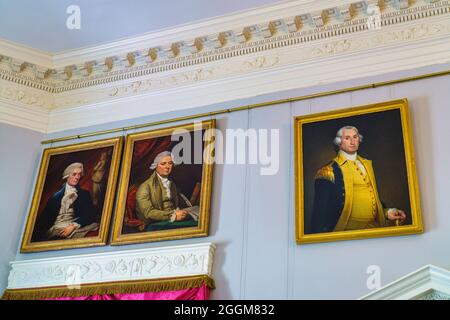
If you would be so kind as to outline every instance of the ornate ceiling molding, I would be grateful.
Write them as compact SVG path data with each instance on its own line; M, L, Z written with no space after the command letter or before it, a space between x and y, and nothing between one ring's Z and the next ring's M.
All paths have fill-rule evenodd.
M12 125L26 128L40 132L46 132L48 128L50 112L48 108L53 102L53 98L50 93L43 92L40 90L34 89L21 85L13 84L4 80L0 80L0 122L6 123Z
M377 5L381 14L381 28L419 20L450 13L450 1L419 0L414 2L397 0L381 0L377 1L362 1L350 3L346 1L323 1L323 5L329 4L334 6L312 12L292 11L294 15L250 25L244 27L196 37L164 45L142 48L135 47L117 48L121 50L128 49L125 53L106 56L92 60L82 60L88 54L87 50L71 51L70 56L77 56L77 60L71 64L53 68L40 65L14 57L3 55L0 64L0 78L9 81L53 93L58 93L112 83L133 78L150 77L163 73L188 67L204 65L233 58L270 50L327 40L344 35L354 35L360 32L367 32L370 15L368 10L370 6ZM302 10L302 3L300 2L290 10ZM61 58L56 54L52 59L61 63ZM317 1L317 7L322 3Z
M172 29L103 45L45 56L41 51L34 58L30 49L18 48L17 58L9 42L5 51L0 41L0 98L28 107L43 106L49 110L49 126L47 132L52 132L113 121L229 101L278 91L305 87L431 65L450 62L450 0L375 0L361 1L329 0L311 1L299 0ZM127 108L126 114L120 109L133 101L133 108ZM371 15L379 9L380 16ZM137 103L138 98L145 99Z

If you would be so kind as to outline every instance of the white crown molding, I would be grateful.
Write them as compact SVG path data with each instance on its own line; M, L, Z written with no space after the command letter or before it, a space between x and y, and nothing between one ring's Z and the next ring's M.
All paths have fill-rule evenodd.
M171 27L148 33L116 41L84 48L59 52L55 54L54 61L54 68L60 68L69 65L76 65L85 61L98 60L107 57L121 55L138 50L160 47L170 48L173 43L182 42L191 42L197 38L207 36L213 36L217 37L219 33L233 30L242 31L245 27L277 20L292 16L293 12L298 13L307 13L325 8L329 8L347 6L357 1L354 0L299 0L295 1L287 1L275 4L268 5L222 16L210 18L182 25Z
M15 43L2 39L0 39L0 55L11 57L19 61L25 62L30 64L37 65L41 67L50 69L54 67L53 56L51 53L42 51L34 48L29 47Z
M17 103L20 105L25 105L31 107L44 108L48 111L54 103L54 96L51 94L38 89L32 88L19 84L14 84L9 82L5 80L0 80L0 98L6 100L7 100L11 103Z
M45 70L46 66L35 65L29 62L2 54L4 62L3 68L0 60L0 77L9 71L10 81L21 82L54 93L85 88L135 77L163 72L225 59L250 53L315 41L321 39L329 39L341 35L352 35L367 30L370 16L367 12L368 6L379 4L381 23L384 28L410 21L415 21L450 13L450 0L419 0L414 2L402 1L402 5L398 5L399 0L370 0L355 2L340 0L324 0L322 1L298 1L288 2L231 16L213 19L147 35L89 48L75 50L54 55L52 68ZM250 16L259 20L245 19ZM181 38L171 38L171 34ZM26 74L31 68L34 72Z
M294 89L304 88L401 71L450 62L450 35L438 39L418 41L406 47L400 42L387 49L382 46L368 51L356 50L350 54L341 54L332 59L327 56L297 64L284 63L283 61L300 57L298 53L293 55L275 54L256 57L245 62L253 61L254 71L241 72L239 76L231 76L220 79L214 78L219 70L228 71L227 66L193 70L190 77L183 79L186 83L177 87L152 91L145 82L133 82L111 89L98 90L86 96L84 106L68 106L75 99L81 99L82 95L66 95L55 98L60 106L66 106L53 110L50 115L48 132L51 133L80 127L93 125L204 106ZM248 65L243 62L229 64L230 69ZM209 75L209 81L201 79L200 74ZM103 101L102 95L111 95L109 100ZM225 105L219 108L237 107L237 105ZM339 43L331 47L341 50ZM354 47L360 48L364 41ZM317 50L322 54L324 50Z
M36 259L11 262L11 270L9 275L7 289L14 289L35 288L67 285L72 286L93 283L140 280L199 275L207 275L212 277L212 267L215 249L215 245L211 243L133 250L116 251L109 253L82 255L43 259Z
M39 132L46 133L48 128L50 111L47 106L52 103L53 99L50 94L34 89L19 85L11 84L4 80L0 80L0 122L6 123L11 125L28 129Z
M450 37L450 20L446 17L441 17L431 23L407 24L387 30L373 31L369 34L358 35L351 38L344 36L339 36L330 41L318 41L308 44L303 43L273 50L230 58L225 61L210 63L202 67L193 66L184 68L181 72L174 71L161 73L152 77L143 77L122 81L117 85L100 87L95 92L91 91L87 94L82 90L64 92L56 95L56 103L59 108L78 105L73 97L85 97L83 103L88 104L124 96L143 93L160 92L166 89L237 76L242 76L259 71L289 66L297 66L304 65L312 61L319 61L324 58L333 57L337 62L343 55L352 55L361 51L365 55L376 49L392 50L401 43L404 47L421 40L433 38L434 42L440 42L442 38ZM400 60L398 56L393 56L389 52L390 60ZM432 52L436 49L432 46L428 52Z
M16 103L13 104L6 100L0 98L0 123L5 123L10 125L27 129L43 133L47 133L48 127L49 117L49 113L48 109L40 107L32 107L25 105L20 105Z
M360 298L360 300L408 300L423 299L440 298L438 299L450 298L450 271L433 265L427 265L381 288L371 293Z
M99 46L60 53L53 56L53 69L48 69L3 55L0 44L0 97L15 103L14 95L1 95L7 82L7 91L26 92L22 89L27 86L33 95L41 94L45 107L49 110L48 133L177 110L203 106L286 90L370 76L450 62L450 0L418 0L413 2L396 0L360 1L292 1L215 19L200 22ZM377 2L381 9L381 29L368 31L366 7ZM157 42L159 50L153 50Z

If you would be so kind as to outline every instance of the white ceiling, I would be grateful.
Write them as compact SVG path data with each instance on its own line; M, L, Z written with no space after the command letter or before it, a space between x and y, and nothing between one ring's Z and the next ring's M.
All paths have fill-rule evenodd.
M179 25L267 5L278 3L287 0L176 0L166 1L144 0L0 0L0 38L52 53L99 44ZM71 30L66 27L66 22L70 14L66 13L66 9L71 5L79 5L81 12L81 30Z

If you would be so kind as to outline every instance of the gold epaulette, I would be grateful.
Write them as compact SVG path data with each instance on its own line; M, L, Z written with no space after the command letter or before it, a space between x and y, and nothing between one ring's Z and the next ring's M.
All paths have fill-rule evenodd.
M315 176L315 179L323 179L328 180L334 183L335 182L335 178L332 166L330 165L325 166L318 170Z

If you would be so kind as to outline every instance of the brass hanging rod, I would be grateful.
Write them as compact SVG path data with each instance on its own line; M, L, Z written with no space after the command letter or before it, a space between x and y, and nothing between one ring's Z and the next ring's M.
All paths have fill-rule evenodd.
M241 106L227 109L223 109L216 111L197 114L187 116L152 122L125 127L99 131L84 134L68 136L49 140L42 141L41 144L47 144L95 136L132 130L144 128L163 124L167 124L187 120L191 120L195 119L240 111L254 109L279 104L289 103L298 101L344 93L369 89L407 82L448 75L450 75L450 70L403 78L387 81L358 86L350 87L337 90L329 91L283 99Z

